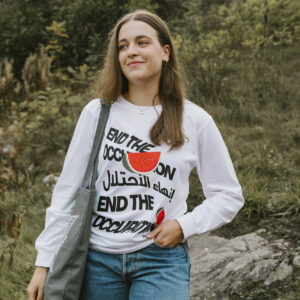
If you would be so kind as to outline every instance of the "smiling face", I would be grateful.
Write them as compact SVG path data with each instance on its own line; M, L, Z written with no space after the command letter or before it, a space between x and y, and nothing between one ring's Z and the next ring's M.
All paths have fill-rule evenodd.
M150 82L158 85L160 77L163 61L168 61L169 55L169 45L161 46L158 39L156 30L146 23L145 22L132 20L124 24L119 31L118 43L119 55L119 63L123 74L128 79L129 85L142 85Z

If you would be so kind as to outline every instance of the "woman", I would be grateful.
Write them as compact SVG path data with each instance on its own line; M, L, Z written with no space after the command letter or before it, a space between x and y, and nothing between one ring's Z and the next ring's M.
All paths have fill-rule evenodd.
M175 52L167 25L157 16L144 10L138 10L121 18L112 31L106 59L99 86L100 96L110 101L111 109L99 157L98 176L96 184L97 194L95 201L88 258L82 290L82 299L94 300L105 299L189 299L190 273L190 263L186 239L192 235L207 232L231 221L242 206L244 201L226 146L211 116L198 106L184 98L182 82L178 70ZM28 288L30 299L42 299L45 277L62 240L73 205L70 200L81 182L90 152L100 109L99 99L94 99L83 109L66 156L62 173L54 189L51 205L47 210L45 228L35 243L38 253L35 272ZM189 189L189 174L196 167L207 200L188 213L186 201Z

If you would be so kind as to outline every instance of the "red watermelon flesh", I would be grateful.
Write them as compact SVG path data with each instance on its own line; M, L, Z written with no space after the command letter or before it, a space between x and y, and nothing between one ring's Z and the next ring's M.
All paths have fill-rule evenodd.
M163 220L165 216L164 208L160 208L160 210L159 208L156 214L156 224L159 225Z
M124 167L131 172L139 174L145 174L153 172L155 170L159 163L160 157L161 152L140 152L136 153L125 153L122 160Z

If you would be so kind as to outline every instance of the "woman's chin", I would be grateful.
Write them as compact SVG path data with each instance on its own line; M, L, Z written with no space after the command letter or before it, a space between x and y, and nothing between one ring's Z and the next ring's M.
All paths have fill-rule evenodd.
M130 85L140 86L152 83L155 84L157 84L159 80L159 77L155 76L144 75L140 75L138 76L128 76L127 78L129 82Z

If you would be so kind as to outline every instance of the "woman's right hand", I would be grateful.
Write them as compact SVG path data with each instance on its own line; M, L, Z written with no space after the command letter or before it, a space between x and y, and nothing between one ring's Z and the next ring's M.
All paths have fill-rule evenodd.
M27 288L27 291L29 296L29 300L43 300L44 288L46 277L48 270L48 268L44 267L36 267L36 268L33 275L31 280Z

